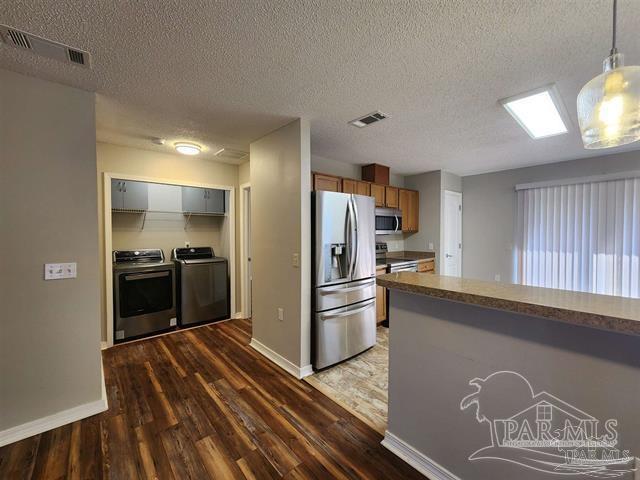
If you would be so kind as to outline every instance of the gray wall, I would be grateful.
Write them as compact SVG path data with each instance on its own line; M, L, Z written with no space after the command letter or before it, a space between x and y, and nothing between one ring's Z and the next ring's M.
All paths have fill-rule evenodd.
M440 250L441 194L441 184L442 176L441 171L434 171L405 177L405 187L419 191L419 232L405 237L405 249L417 251L431 251L430 244L431 242L437 258ZM436 262L437 269L439 262Z
M297 120L250 144L251 215L253 338L297 366L303 367L310 365L310 258L310 143L308 121ZM300 254L300 267L293 266L291 257L295 254ZM284 321L278 321L277 311L279 307L284 309Z
M640 337L614 333L532 317L391 290L391 316L394 320L390 338L389 407L388 431L462 479L486 480L503 479L538 480L560 478L555 474L544 474L502 461L494 460L469 461L468 457L477 450L491 444L488 424L476 421L474 406L462 412L460 405L461 399L477 390L468 383L475 378L485 378L494 372L506 370L518 372L529 380L535 393L546 391L603 421L612 417L619 420L620 446L638 457L640 450L640 418L637 407L640 394ZM505 383L506 388L492 394L486 388L480 403L481 413L503 419L529 406L519 401L517 385ZM631 475L618 478L631 480Z
M2 307L0 347L0 431L100 399L102 394L99 317L100 313L94 98L92 93L0 70L0 138L2 167L0 177L1 256L0 303ZM43 281L44 263L77 262L77 279Z
M516 202L515 184L580 177L640 169L640 151L584 159L463 177L462 181L463 193L463 277L493 280L499 274L502 282L512 282L514 225Z

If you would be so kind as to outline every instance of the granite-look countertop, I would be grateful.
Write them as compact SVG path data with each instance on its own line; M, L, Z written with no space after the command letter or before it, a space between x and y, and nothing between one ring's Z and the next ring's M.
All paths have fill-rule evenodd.
M572 324L629 334L640 335L640 299L635 299L562 290L485 281L411 272L399 272L378 276L376 280L378 284L387 288L459 302L528 315L541 317Z
M435 252L406 251L400 251L396 252L389 252L386 254L386 258L391 259L396 259L400 260L413 261L428 260L435 259Z

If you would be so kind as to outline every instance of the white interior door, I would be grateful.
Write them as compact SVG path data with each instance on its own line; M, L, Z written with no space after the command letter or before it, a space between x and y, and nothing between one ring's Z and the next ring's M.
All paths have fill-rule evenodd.
M246 247L247 275L248 279L247 284L247 292L246 296L247 308L246 314L250 319L252 315L252 269L251 236L251 189L249 188L245 190L246 194L246 212L247 224Z
M249 184L242 184L240 188L241 222L241 279L242 313L247 318L251 318L252 312L252 279L251 234L251 190Z
M443 238L442 274L449 276L461 276L462 266L462 192L444 191L443 228L444 233Z

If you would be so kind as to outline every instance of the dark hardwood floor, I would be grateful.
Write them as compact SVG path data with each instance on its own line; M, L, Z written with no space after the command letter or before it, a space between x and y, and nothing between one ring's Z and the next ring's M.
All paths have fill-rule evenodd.
M248 320L235 320L115 347L103 352L104 369L110 409L103 413L4 447L0 451L0 479L134 479L138 478L177 479L317 479L340 478L389 479L423 479L421 475L381 446L379 434L309 385L286 374L249 347L251 326Z

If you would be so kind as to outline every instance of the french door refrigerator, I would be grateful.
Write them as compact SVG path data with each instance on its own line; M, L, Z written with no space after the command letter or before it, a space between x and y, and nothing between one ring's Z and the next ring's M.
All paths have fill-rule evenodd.
M314 254L312 281L312 316L312 353L314 369L321 369L351 357L375 345L376 341L375 226L375 202L373 197L325 191L312 192L312 239Z

